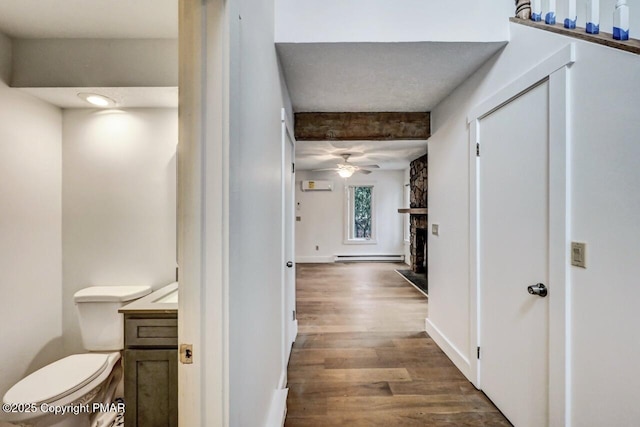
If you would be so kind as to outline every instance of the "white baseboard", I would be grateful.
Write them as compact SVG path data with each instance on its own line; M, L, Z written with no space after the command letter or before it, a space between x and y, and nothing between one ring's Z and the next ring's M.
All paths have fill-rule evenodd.
M285 421L287 412L287 408L286 404L288 392L288 388L275 390L272 399L271 405L265 427L280 427L284 426Z
M473 382L471 378L471 368L469 360L450 340L446 338L436 326L431 322L429 318L425 318L425 330L434 341L469 381Z
M278 389L284 389L286 388L288 379L287 378L287 369L284 369L281 374L278 384Z
M348 254L344 255L334 255L334 262L360 262L364 261L385 262L404 262L404 255L392 254L365 254L355 255Z
M298 332L298 321L297 319L292 321L291 326L293 334L292 339L288 348L286 358L287 356L287 361L289 361L291 354L293 346L297 338ZM279 388L285 388L286 384L286 377L285 375L285 380L283 383L281 377L281 387ZM283 375L287 374L283 371Z
M283 427L286 419L287 409L286 403L288 394L287 381L288 383L287 369L285 368L281 373L278 383L278 389L275 390L273 395L268 417L266 427ZM297 319L293 321L293 342L297 338L298 328L298 321Z
M332 263L335 261L334 260L333 256L297 256L295 261L297 262L295 263Z
M371 254L364 254L362 255L344 255L322 256L297 256L295 260L296 263L323 263L346 262L359 262L366 261L389 262L405 262L405 255Z

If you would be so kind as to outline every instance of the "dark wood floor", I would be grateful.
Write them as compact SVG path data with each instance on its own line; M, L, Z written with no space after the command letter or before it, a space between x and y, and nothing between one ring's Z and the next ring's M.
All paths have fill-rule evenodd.
M427 299L393 270L405 266L387 263L364 263L360 264L297 264L297 306L299 334L292 351L288 372L289 385L287 427L314 426L511 426L508 422L485 396L473 387L424 331L424 320L427 316Z

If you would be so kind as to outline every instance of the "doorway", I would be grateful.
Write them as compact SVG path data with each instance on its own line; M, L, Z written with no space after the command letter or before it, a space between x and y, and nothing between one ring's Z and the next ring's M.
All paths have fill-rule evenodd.
M297 332L296 305L296 276L295 251L295 141L291 128L287 122L285 109L283 108L281 113L282 129L282 201L283 215L282 213L283 241L282 247L283 255L283 302L284 306L283 315L283 373L285 373L291 352L292 345L296 338Z

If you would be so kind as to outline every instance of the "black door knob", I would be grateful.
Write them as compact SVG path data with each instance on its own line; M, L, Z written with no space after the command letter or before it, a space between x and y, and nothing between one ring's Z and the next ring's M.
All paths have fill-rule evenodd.
M293 265L292 261L288 261L286 264L286 266L290 268L294 266Z
M538 283L538 284L530 286L529 285L527 289L529 293L529 294L538 296L543 297L547 296L548 292L546 287L543 283Z

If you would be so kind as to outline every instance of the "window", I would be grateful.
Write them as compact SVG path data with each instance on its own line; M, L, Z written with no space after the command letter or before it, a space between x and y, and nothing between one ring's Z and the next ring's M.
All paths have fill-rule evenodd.
M345 243L376 243L375 238L375 220L374 189L373 185L352 185L347 188L346 194L347 198L346 203L347 208L346 223L346 239Z

